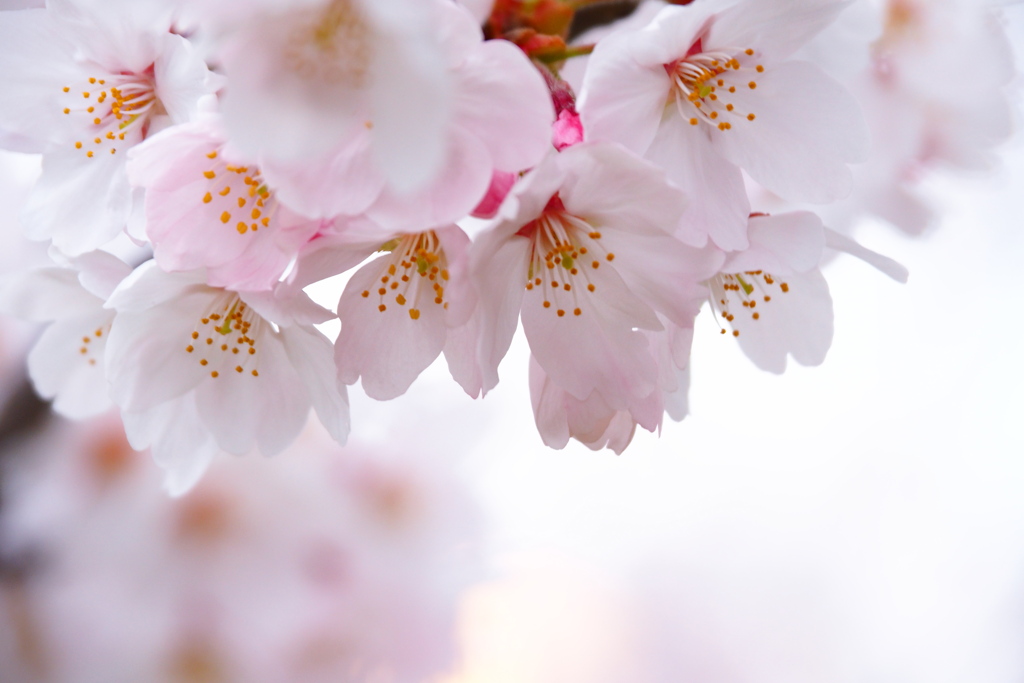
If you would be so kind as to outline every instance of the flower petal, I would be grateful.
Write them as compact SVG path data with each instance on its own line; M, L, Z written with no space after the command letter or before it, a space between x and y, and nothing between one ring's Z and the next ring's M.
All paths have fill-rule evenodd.
M746 234L747 220L750 210L742 175L739 168L722 157L715 149L702 125L694 126L680 118L676 112L668 112L664 118L646 158L664 168L670 181L687 192L690 198L688 207L681 217L675 233L678 238L695 247L702 247L709 237L719 247L727 251L743 249L748 246Z
M391 289L385 296L379 296L380 278L391 258L390 254L373 260L358 270L349 281L337 306L342 328L335 346L335 356L340 380L349 385L361 377L363 389L370 397L380 400L388 400L404 393L415 379L444 349L447 332L443 308L433 302L433 292L429 292L429 299L423 297L406 300L404 295L397 294L405 304L399 305ZM415 275L411 286L421 286Z
M740 87L730 97L738 112L755 114L756 120L738 122L733 128L713 137L714 148L733 163L745 169L756 182L788 200L826 203L848 196L852 187L852 173L846 164L864 160L868 147L866 127L857 102L844 87L813 65L801 62L787 62L769 67L757 79L756 90Z

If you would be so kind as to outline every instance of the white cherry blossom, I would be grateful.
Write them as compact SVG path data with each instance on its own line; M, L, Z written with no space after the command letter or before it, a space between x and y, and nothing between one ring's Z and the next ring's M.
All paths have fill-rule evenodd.
M14 275L0 291L0 305L8 313L34 321L49 323L28 355L28 371L36 391L44 398L53 400L53 409L69 418L80 419L100 414L113 406L108 393L104 361L106 343L114 313L103 306L117 285L131 272L130 267L113 255L97 251L75 258L69 267L45 267Z
M161 126L190 119L197 113L199 100L219 84L185 38L171 33L168 19L147 2L131 3L118 0L103 4L78 0L60 0L48 3L46 8L0 13L0 128L45 152L43 174L28 201L22 217L28 236L34 239L53 239L56 247L73 256L99 247L124 229L132 207L132 195L124 172L125 152Z
M265 455L277 454L291 443L306 422L311 405L333 438L343 443L350 431L346 390L335 381L331 343L313 326L333 316L297 291L281 299L273 293L240 292L207 286L203 271L169 274L160 271L153 262L141 266L115 291L108 304L116 313L107 344L107 361L113 400L122 410L129 439L136 448L150 447L158 463L168 471L167 488L179 494L194 484L217 449L240 455L257 448Z
M788 214L752 216L748 222L749 249L729 254L718 275L709 280L711 305L720 323L729 327L746 355L761 369L781 374L785 369L788 355L802 365L820 365L824 360L833 338L833 308L827 284L819 268L825 245L824 228L816 215L808 212L796 212ZM721 334L728 334L724 326Z

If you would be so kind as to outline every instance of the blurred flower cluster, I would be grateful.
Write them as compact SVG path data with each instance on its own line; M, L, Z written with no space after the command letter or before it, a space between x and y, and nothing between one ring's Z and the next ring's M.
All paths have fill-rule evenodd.
M42 326L26 354L5 330L0 355L5 378L24 360L35 392L81 426L58 425L31 444L37 456L3 469L0 568L8 579L0 596L0 679L67 683L273 681L425 681L454 670L456 599L476 576L476 517L453 473L417 455L416 434L400 434L391 450L350 446L343 461L330 456L350 435L349 385L382 402L401 396L443 354L452 378L471 398L482 398L499 384L499 369L520 326L530 349L529 390L536 427L546 446L626 450L638 426L652 432L687 415L694 323L703 314L760 369L781 374L789 364L821 365L834 339L833 303L822 266L842 253L897 281L907 281L907 269L855 239L864 219L881 219L909 236L921 236L936 218L917 186L936 167L974 172L990 170L1014 119L1006 92L1015 71L1000 14L975 0L17 0L0 3L0 228L0 310ZM652 654L635 677L673 681L671 656ZM134 450L149 450L163 473L157 477ZM282 457L269 461L225 457L255 452ZM330 308L313 294L336 284ZM0 419L0 455L9 442Z

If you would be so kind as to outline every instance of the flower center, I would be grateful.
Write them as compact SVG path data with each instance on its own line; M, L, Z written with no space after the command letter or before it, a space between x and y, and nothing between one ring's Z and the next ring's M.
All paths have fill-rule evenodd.
M205 156L215 161L213 167L202 174L207 180L207 189L202 198L203 203L211 206L215 212L220 209L219 218L224 225L233 224L239 234L245 234L250 231L257 232L260 227L268 228L278 206L276 200L264 181L258 168L246 166L233 166L220 160L218 150L213 150Z
M778 292L785 294L791 290L787 282L778 282L771 274L758 270L732 274L720 273L707 282L711 291L711 302L713 311L717 311L725 321L730 323L736 318L731 309L737 301L753 320L760 320L759 303L767 304L771 302L774 294ZM732 333L735 338L741 334L735 328ZM722 327L721 334L726 334L726 330Z
M602 234L587 222L566 212L557 194L539 218L524 226L518 233L532 239L530 263L525 286L528 291L540 290L543 297L543 308L553 310L558 317L564 317L569 310L576 316L581 316L587 304L587 297L595 292L597 287L592 280L592 273L600 268L603 262L613 262L615 254L607 251L601 243Z
M94 340L99 341L110 328L109 323L106 326L98 328L90 335L84 335L81 339L82 344L78 350L83 359L91 366L97 365L97 354L102 354L102 348L97 352L95 348Z
M445 291L444 285L449 279L447 258L434 231L407 235L392 240L382 246L381 251L390 251L391 256L383 261L379 278L380 285L376 292L379 299L378 309L382 314L388 310L387 301L392 298L399 307L409 306L408 313L411 320L419 320L422 308L432 303L447 309L449 303L444 299ZM371 292L365 289L360 295L364 298L370 298Z
M882 35L878 42L879 45L887 46L897 43L913 34L921 25L921 9L916 2L909 0L890 0L887 5L883 31Z
M258 364L256 340L263 320L232 292L225 292L217 296L191 333L192 341L184 350L198 357L200 366L211 368L210 376L217 379L223 371L233 370L241 375L250 367ZM254 378L259 376L258 369L252 367L250 373Z
M310 14L293 29L285 55L286 64L302 78L330 85L361 89L367 80L372 40L371 32L359 10L351 0L331 0L324 9Z
M752 90L757 88L756 75L765 72L761 64L749 65L749 58L755 55L754 50L726 49L712 52L697 52L665 66L672 83L669 101L674 103L680 116L694 126L704 123L714 126L722 132L732 128L732 121L755 121L755 113L737 108L731 96L741 88Z
M64 114L73 118L87 131L87 135L74 143L75 148L83 151L87 157L93 158L100 153L116 154L118 148L130 147L143 139L147 133L151 116L164 110L156 96L152 73L144 74L125 74L111 75L104 79L89 77L87 86L78 92L69 87L64 87L65 98Z

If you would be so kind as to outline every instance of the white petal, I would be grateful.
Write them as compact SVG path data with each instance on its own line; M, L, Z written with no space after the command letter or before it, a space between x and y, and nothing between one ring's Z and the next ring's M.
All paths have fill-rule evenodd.
M471 273L479 293L480 336L477 360L483 380L481 389L484 394L495 387L499 381L497 369L509 348L518 325L519 314L525 290L523 286L527 272L530 249L530 241L521 237L512 237L505 240L495 239L495 233L482 236L473 247Z
M753 48L770 61L782 60L804 45L835 20L842 10L851 4L853 0L786 0L782 1L760 0L748 1L736 4L719 15L711 26L705 45L710 50L724 45L736 48Z
M121 311L115 317L107 344L106 363L110 379L112 396L117 404L127 411L146 410L189 391L207 376L207 370L200 365L197 353L187 353L186 349L192 342L191 333L212 300L208 292L194 292L182 295L176 300L155 308L140 312ZM202 340L195 340L197 352L202 346Z
M367 216L389 230L399 232L418 232L427 227L454 222L463 218L477 206L487 191L491 178L492 163L489 154L482 141L465 131L453 130L448 137L448 142L440 171L432 181L418 191L403 193L389 189L384 191L373 206L367 212Z
M100 414L111 407L103 363L106 336L94 337L95 330L102 330L105 335L112 316L111 312L100 309L92 314L56 321L44 331L28 356L28 371L37 392L46 399L55 398L54 408L58 413L73 419L82 419ZM86 354L80 353L84 347ZM90 341L83 343L85 337Z
M852 189L852 175L846 164L863 160L868 148L866 127L857 102L844 87L813 65L801 62L789 62L768 67L756 80L756 90L741 86L730 98L740 116L731 130L714 132L713 143L718 152L748 172L753 179L766 188L788 200L825 203L844 198ZM744 117L752 112L757 118L749 122Z
M52 238L54 245L66 254L77 255L96 249L114 238L125 228L131 208L131 192L124 169L125 157L124 153L99 154L92 158L86 157L82 150L70 149L46 154L43 163L43 173L30 195L23 210L22 219L28 238L38 240Z
M869 249L860 244L853 239L828 228L824 228L825 245L832 249L847 253L860 259L896 281L902 283L907 283L909 276L909 272L903 265L890 258Z
M57 32L52 20L44 9L0 12L0 45L4 46L0 54L0 129L23 136L27 141L50 142L64 142L67 136L68 120L62 113L63 107L60 103L62 88L75 86L84 78L74 58L74 47Z
M389 289L384 297L379 296L380 278L391 258L389 254L372 261L358 270L349 281L339 302L338 313L343 325L335 347L338 375L343 383L352 384L361 376L364 391L374 399L388 400L404 393L415 379L444 349L447 332L443 308L433 302L433 291L418 300L411 298L402 306L396 302L396 294ZM413 319L409 313L414 308L419 311L419 319ZM417 281L418 277L413 275L413 286L426 287ZM361 296L364 291L371 294L367 297ZM385 306L383 313L378 307Z
M313 406L321 422L335 441L342 445L346 443L350 429L349 403L345 387L336 381L336 369L333 357L334 348L328 339L315 330L294 326L281 330L285 350L296 372L305 385Z
M632 56L630 48L634 39L632 35L609 37L599 42L589 59L578 106L584 129L584 140L617 142L642 155L652 145L671 85L667 72L659 65L652 67L639 64Z
M584 217L595 226L616 225L625 227L633 234L648 234L665 235L673 232L687 204L687 199L680 190L668 184L662 169L616 145L604 143L584 143L568 148L557 156L559 165L564 168L570 180L559 189L559 196L570 213Z
M633 327L661 328L653 310L632 294L612 268L605 267L590 273L597 290L588 296L580 294L579 309L582 314L576 315L572 300L551 302L551 307L544 307L545 294L539 286L527 291L523 300L521 316L524 330L532 352L541 366L553 381L577 399L584 400L596 391L615 409L626 409L633 398L648 395L657 388L657 371L644 334Z
M266 160L262 167L265 177L282 201L297 212L315 218L331 217L340 214L356 215L366 210L379 196L385 185L385 177L373 166L371 136L365 129L357 129L354 133L337 145L333 151L319 159L303 159L295 161Z
M470 53L457 72L458 77L454 116L456 126L470 132L485 144L495 169L516 172L536 165L551 147L551 126L554 120L554 110L548 89L536 69L520 49L505 40L488 40Z
M0 310L11 315L38 322L78 316L103 304L102 300L86 291L81 285L76 271L69 268L46 267L15 274L7 279L0 290Z
M731 253L722 268L723 272L732 273L756 270L763 270L773 274L781 275L812 270L820 264L825 243L824 229L819 218L811 212L791 212L791 213L751 217L749 226L750 248L741 252Z
M79 271L79 280L82 286L90 293L104 301L110 297L118 285L132 272L132 268L119 258L110 253L102 251L94 251L82 255L71 260L74 265Z
M180 496L192 488L205 471L213 457L218 451L216 444L204 427L198 415L194 395L190 393L143 412L124 412L122 416L126 434L132 447L138 450L151 448L154 459L159 466L165 470L164 486L171 496Z
M160 270L155 262L148 261L137 268L123 280L111 295L106 304L106 308L114 308L120 311L143 312L181 295L190 289L195 290L203 289L207 292L213 291L203 287L204 278L202 272L166 273Z
M646 157L666 170L668 179L687 193L690 201L680 220L675 234L686 243L698 247L703 246L709 237L719 247L727 251L743 249L748 246L746 234L747 221L750 210L741 171L736 166L725 159L713 148L704 125L693 126L673 112L669 112L661 123L657 136Z
M689 414L688 395L690 380L690 371L688 365L686 368L676 371L678 388L664 396L666 414L674 421L681 421Z
M417 35L406 35L399 40L394 36L379 36L371 66L372 83L370 92L374 159L396 192L407 193L420 189L432 181L440 170L445 158L445 133L451 114L451 96L452 86L439 46Z
M740 332L738 341L745 354L760 368L775 373L785 372L787 354L803 366L816 366L823 362L830 347L833 335L833 307L827 284L820 271L816 269L806 273L786 276L789 292L774 295L771 302L758 307L759 319L755 320L746 311L736 312L731 325Z
M156 95L174 123L180 123L195 119L199 112L199 100L214 90L217 79L210 74L200 53L187 39L179 35L168 33L160 37L160 54L153 65L156 88Z

